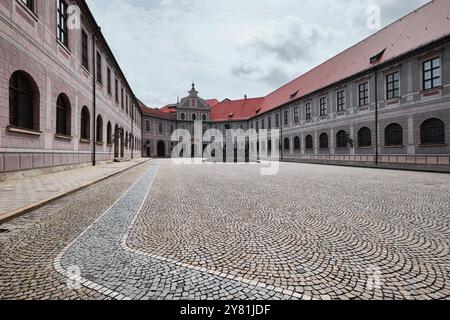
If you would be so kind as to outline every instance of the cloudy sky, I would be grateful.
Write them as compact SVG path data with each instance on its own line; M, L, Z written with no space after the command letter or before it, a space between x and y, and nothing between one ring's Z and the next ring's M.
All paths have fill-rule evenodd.
M149 106L158 107L175 102L178 96L184 97L190 88L190 83L194 80L202 98L233 99L241 98L246 94L251 97L263 96L267 94L376 31L366 25L369 18L374 16L374 3L381 9L381 27L386 25L430 1L427 0L209 0L87 0L89 5L136 95Z

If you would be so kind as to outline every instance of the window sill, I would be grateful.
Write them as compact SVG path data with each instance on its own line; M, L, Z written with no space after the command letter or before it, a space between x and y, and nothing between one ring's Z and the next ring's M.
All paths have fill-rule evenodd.
M104 144L103 142L96 142L96 145L101 146L105 145Z
M22 8L37 22L38 22L38 17L34 11L33 11L29 8L21 1L16 1L16 3L18 3L21 7Z
M389 99L385 101L385 104L388 105L399 104L400 102L400 98L392 98L394 99Z
M445 147L449 146L445 143L443 144L420 144L419 147L424 148L434 148Z
M58 39L57 38L57 42L61 48L65 51L66 51L67 54L69 54L69 57L72 53L68 47Z
M326 115L322 115L321 117L320 115L320 120L327 120L328 118L328 116Z
M84 70L87 74L89 77L91 74L88 68L83 65L81 65L83 71Z
M336 150L342 150L340 151L347 150L349 149L349 147L337 147Z
M337 111L337 115L340 116L342 116L346 114L345 110L343 111Z
M29 129L19 128L12 126L8 126L7 128L8 132L23 134L35 136L41 136L42 132L41 131L37 131Z
M374 147L372 146L358 146L357 149L371 149Z
M443 87L441 86L421 91L421 95L424 97L427 97L441 94Z
M82 139L84 138L80 139L81 144L82 143L89 144L91 143L91 140L87 139Z
M398 148L396 149L400 148L404 148L406 146L402 145L387 145L383 146L384 148L393 149Z
M112 147L112 143L107 143L107 147Z
M363 111L368 110L369 109L369 105L361 105L363 106L359 106L358 109L358 110Z
M70 141L74 138L71 136L69 136L61 134L55 134L55 138L58 139L63 140Z

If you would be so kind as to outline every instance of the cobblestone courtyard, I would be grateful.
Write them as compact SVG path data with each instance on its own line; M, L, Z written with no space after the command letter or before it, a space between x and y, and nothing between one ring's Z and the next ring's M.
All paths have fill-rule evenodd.
M5 232L0 234L0 299L41 299L270 299L450 299L450 180L449 175L298 164L282 163L279 174L274 176L260 176L260 165L219 165L175 166L168 159L145 164L71 195L0 226ZM68 288L74 283L69 278L78 267L81 272L81 289Z

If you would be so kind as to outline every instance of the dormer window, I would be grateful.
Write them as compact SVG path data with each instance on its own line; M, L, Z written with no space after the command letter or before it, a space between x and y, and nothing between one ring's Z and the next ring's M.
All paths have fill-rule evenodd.
M290 98L291 100L295 98L297 95L299 91L298 89L297 91L290 95Z

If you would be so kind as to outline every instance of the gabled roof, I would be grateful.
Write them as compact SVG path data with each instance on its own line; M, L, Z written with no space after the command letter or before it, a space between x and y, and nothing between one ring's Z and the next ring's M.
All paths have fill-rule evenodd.
M371 69L370 59L385 50L378 63L386 62L445 37L450 34L450 0L435 0L400 19L362 41L287 84L276 90L267 96L262 104L262 113L285 104L293 100L300 98L362 72Z
M150 108L145 105L142 101L138 100L139 106L141 110L143 115L146 116L156 117L161 119L170 120L176 120L176 115L174 114L164 112L159 109Z
M450 0L434 0L404 17L398 20L353 46L271 93L267 97L237 100L232 101L227 99L219 103L216 99L205 100L211 109L211 119L218 122L246 120L326 88L336 83L370 70L376 64L381 64L393 60L413 51L450 35ZM176 105L169 105L156 112L162 113L175 118Z
M235 100L232 101L227 99L215 105L211 110L211 119L218 122L225 121L231 121L246 120L251 118L257 115L257 110L261 108L261 104L265 98L261 97L262 98L258 98Z

